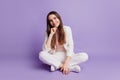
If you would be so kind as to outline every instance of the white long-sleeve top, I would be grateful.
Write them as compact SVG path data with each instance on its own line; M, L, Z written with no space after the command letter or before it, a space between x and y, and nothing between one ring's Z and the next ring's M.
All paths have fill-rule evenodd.
M63 26L63 28L65 32L66 39L66 43L64 44L63 45L66 52L66 55L72 57L72 56L74 53L74 45L73 40L72 31L70 27L68 26ZM47 48L46 44L45 44L47 40L48 36L47 38L47 35L45 35L45 38L42 49L44 50L42 51L47 51L52 53L56 53L54 52L56 51L50 48Z

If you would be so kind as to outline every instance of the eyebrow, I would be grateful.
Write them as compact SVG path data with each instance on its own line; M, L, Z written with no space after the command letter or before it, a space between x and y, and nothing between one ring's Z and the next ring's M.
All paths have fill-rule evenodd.
M54 16L53 19L57 18L58 17ZM48 20L51 21L51 19Z

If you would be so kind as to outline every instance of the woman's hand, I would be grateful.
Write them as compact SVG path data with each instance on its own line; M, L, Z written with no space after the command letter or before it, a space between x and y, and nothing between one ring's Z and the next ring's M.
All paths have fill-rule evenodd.
M56 32L57 28L55 27L53 28L51 28L51 33L53 36Z
M70 73L68 72L70 72L67 64L62 64L61 69L60 67L60 71L64 72L63 73L63 74L67 74L66 75Z

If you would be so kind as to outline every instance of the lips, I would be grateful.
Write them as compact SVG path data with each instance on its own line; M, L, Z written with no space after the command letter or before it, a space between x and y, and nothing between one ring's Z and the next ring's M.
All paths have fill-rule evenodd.
M58 23L52 25L55 27L58 27Z

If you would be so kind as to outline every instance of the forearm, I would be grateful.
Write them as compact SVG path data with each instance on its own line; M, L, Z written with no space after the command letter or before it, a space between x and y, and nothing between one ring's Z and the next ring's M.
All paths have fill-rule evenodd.
M71 59L71 57L69 56L67 56L63 64L68 65Z
M47 48L51 48L51 41L53 34L50 34L46 42L46 44Z

